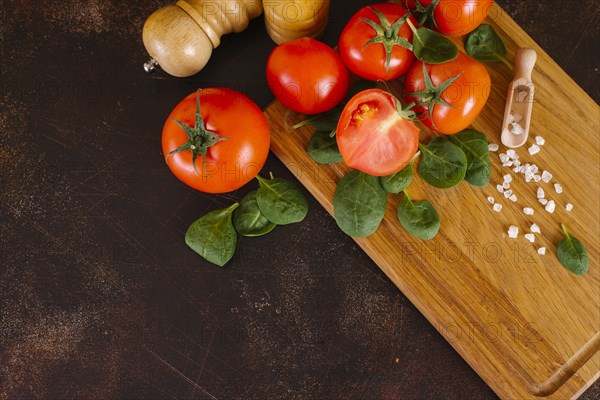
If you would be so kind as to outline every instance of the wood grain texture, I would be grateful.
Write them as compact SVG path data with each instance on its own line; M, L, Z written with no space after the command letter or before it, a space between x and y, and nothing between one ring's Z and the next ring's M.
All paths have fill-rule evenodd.
M554 178L550 184L526 184L519 175L515 177L512 187L519 199L517 203L506 201L494 188L510 170L502 167L496 155L492 154L492 183L482 190L464 183L450 190L437 190L425 185L417 178L408 189L412 198L431 200L441 214L442 228L434 240L426 242L415 240L402 230L396 216L397 197L390 196L386 217L377 232L369 238L355 240L502 399L520 399L548 396L553 399L576 398L597 379L600 371L599 336L600 326L599 237L600 231L599 108L521 28L495 4L488 19L504 39L511 60L519 47L532 47L538 52L538 62L532 77L536 90L529 141L517 151L523 162L532 162L553 173ZM310 127L293 131L289 126L299 118L275 101L265 111L272 128L272 150L310 191L329 213L333 212L333 195L336 183L349 169L342 164L324 166L314 163L304 150L311 133ZM489 65L493 84L489 102L474 126L488 136L490 142L499 143L507 86L514 76L505 66ZM561 266L556 257L556 245L562 237L559 223L565 223L574 235L585 241L590 257L590 270L584 277L577 277ZM547 197L556 201L558 211L549 215L537 201L536 192L538 185L545 189ZM531 157L526 150L538 134L547 140L539 154ZM522 237L534 221L543 231L533 245ZM521 233L517 240L510 239L504 234L511 223L519 226ZM494 213L486 200L490 195L505 206L501 213ZM557 195L551 185L559 181L565 192ZM534 216L523 215L522 207L534 207ZM421 140L426 142L433 134L424 128ZM544 257L535 253L541 245L549 250ZM564 208L569 201L576 208L569 214ZM399 94L400 83L395 81L391 88Z

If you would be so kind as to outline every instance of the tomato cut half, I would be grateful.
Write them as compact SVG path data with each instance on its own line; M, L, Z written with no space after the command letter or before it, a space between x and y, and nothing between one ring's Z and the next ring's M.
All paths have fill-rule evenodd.
M344 161L351 167L375 176L385 176L399 171L409 163L417 151L419 140L419 128L410 120L406 118L409 112L402 110L399 101L389 93L379 89L369 89L359 93L350 99L343 111L339 120L336 133L336 140Z

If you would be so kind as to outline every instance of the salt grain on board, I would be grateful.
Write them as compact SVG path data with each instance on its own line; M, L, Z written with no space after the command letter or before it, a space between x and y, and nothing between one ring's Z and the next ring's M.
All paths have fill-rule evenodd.
M540 152L540 147L538 145L534 144L528 150L528 151L530 155L534 155Z
M542 205L546 205L548 204L548 200L544 198L540 198L539 201Z
M535 139L536 144L539 146L543 146L545 144L545 140L544 138L540 136L536 136Z
M556 183L554 185L555 192L559 194L563 192L562 186L560 184Z
M499 150L499 145L494 143L490 143L489 145L488 143L488 150L491 152L495 152Z
M512 182L513 179L511 174L505 174L503 178L504 182L508 182L508 183Z
M542 255L545 255L546 253L546 249L545 247L541 247L537 250L538 254Z
M523 208L523 210L524 214L529 215L533 215L534 213L534 212L533 208L527 207Z
M565 208L568 212L572 211L574 206L572 205L574 204L568 203Z
M538 188L537 193L537 198L540 199L544 198L545 197L545 193L543 189L544 188Z
M551 178L552 180L553 175L547 171L543 171L542 176L541 176L543 181L546 183L550 182Z
M531 225L530 230L533 233L541 233L541 230L538 225L534 223L534 224Z
M554 200L551 200L546 204L545 209L548 213L553 213L555 209L555 204Z
M499 193L503 193L504 191L504 189L502 185L497 185L497 187L496 187Z
M494 197L490 197L492 196L488 197L487 199L490 204L494 204L495 202L495 201Z
M532 243L536 242L535 241L535 235L532 233L528 233L524 235L525 238Z
M502 210L502 205L498 203L496 203L495 205L494 203L493 209L494 211L499 212Z
M517 226L513 225L511 225L508 230L507 232L509 237L512 238L517 238L519 230Z
M509 198L510 201L515 202L517 201L517 196L514 194L512 194Z

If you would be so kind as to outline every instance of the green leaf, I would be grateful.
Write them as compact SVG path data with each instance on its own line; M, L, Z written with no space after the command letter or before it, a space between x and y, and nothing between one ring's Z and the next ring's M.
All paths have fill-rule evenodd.
M471 129L467 129L450 136L451 142L460 147L467 157L467 170L465 176L466 181L475 186L483 187L489 184L491 173L491 169L487 137L482 133Z
M501 38L490 24L482 24L469 34L465 42L465 49L468 55L477 60L484 61L500 61L506 64L512 70L512 66L506 58L506 48Z
M379 178L381 186L385 190L389 193L395 194L399 193L403 191L408 187L412 180L414 173L413 163L411 162L405 167L401 170L391 175L385 176Z
M268 220L259 209L257 201L257 191L256 190L247 194L242 200L238 209L236 209L233 215L233 223L236 230L240 235L251 237L261 236L272 231L276 225Z
M332 137L330 133L325 131L315 131L307 146L307 152L315 162L324 164L335 163L342 161L342 157L337 144L335 136Z
M565 238L558 243L557 250L557 256L562 265L577 275L583 275L588 271L589 265L589 258L584 245L576 238L569 233L566 227L562 225L563 230L565 234Z
M387 193L380 185L378 177L372 176L356 170L349 173L342 178L338 184L334 196L334 216L337 224L345 233L353 237L366 237L374 233L380 224L385 214L387 201Z
M265 179L258 175L257 176L260 186L256 197L259 208L263 215L271 222L278 225L285 225L302 221L306 217L308 210L308 203L299 189L290 182L284 179L279 178Z
M442 137L436 137L430 141L427 145L419 144L422 154L422 159L419 164L418 171L422 178L430 185L437 188L450 188L459 184L465 178L467 167L467 157L460 147L456 146L447 139Z
M398 206L398 218L402 226L413 236L419 239L428 240L434 238L437 234L441 225L440 218L435 208L430 202L426 201L413 202L406 193L405 193Z
M237 235L232 222L232 213L240 205L236 203L231 206L226 208L210 212L197 220L191 224L186 233L185 238L186 244L193 250L208 261L222 267L233 257L237 243Z
M453 42L441 34L425 27L415 28L410 19L406 20L414 34L413 41L413 52L416 58L430 64L441 64L455 59L458 55L458 48Z

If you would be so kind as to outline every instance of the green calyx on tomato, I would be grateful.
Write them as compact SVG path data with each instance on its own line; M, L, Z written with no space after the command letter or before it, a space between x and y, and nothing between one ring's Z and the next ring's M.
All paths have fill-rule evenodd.
M434 15L434 11L438 4L440 0L432 0L430 4L425 7L419 0L415 0L415 9L413 12L413 14L417 20L420 26L424 26L433 27L437 28L437 24Z
M407 95L418 99L417 103L413 105L415 107L426 106L428 115L428 117L435 126L435 122L433 120L433 112L436 105L441 105L450 108L455 108L455 107L446 102L442 97L442 93L447 89L463 74L462 72L448 79L436 87L433 83L431 78L427 71L426 64L423 62L423 74L425 85L425 89L419 92L413 93L408 93Z
M382 12L372 7L367 7L377 15L379 23L367 18L361 18L361 20L371 26L377 34L363 45L363 49L369 45L375 43L381 43L384 47L386 55L385 65L386 71L388 71L392 55L393 46L398 45L407 49L412 50L412 45L406 39L399 35L400 28L410 16L410 12L399 18L392 24Z
M196 159L200 154L202 157L202 174L206 173L206 157L209 148L217 143L228 139L220 137L220 135L205 128L204 121L200 112L200 101L199 90L196 93L196 119L194 127L189 126L182 122L176 119L172 119L181 127L188 137L188 141L177 148L168 153L168 156L177 153L188 150L192 152L192 163L195 171L198 175L202 175L198 171L196 165Z

